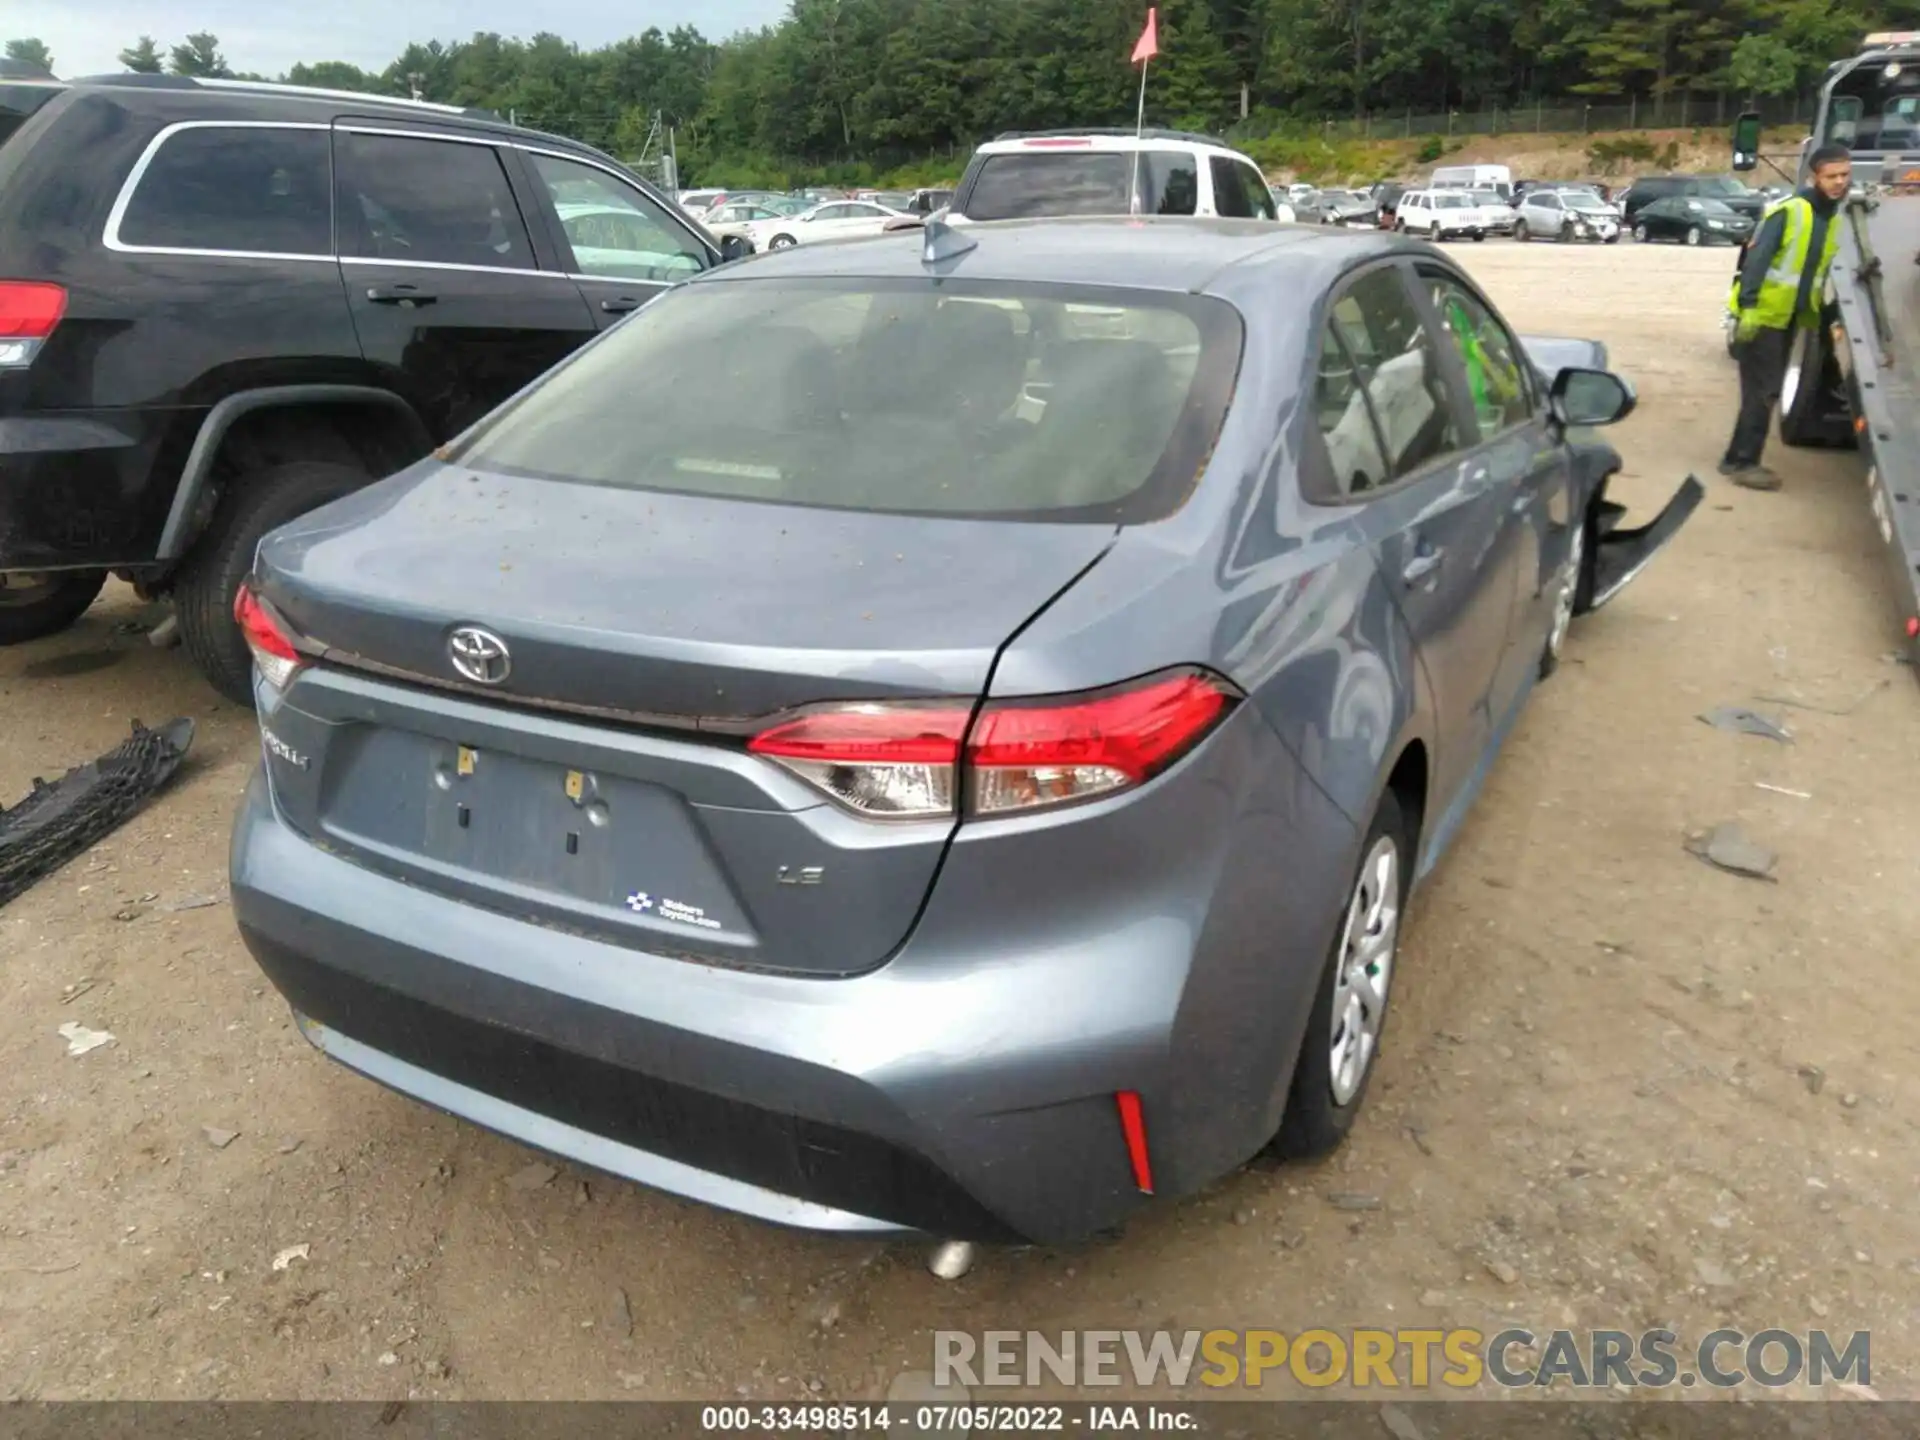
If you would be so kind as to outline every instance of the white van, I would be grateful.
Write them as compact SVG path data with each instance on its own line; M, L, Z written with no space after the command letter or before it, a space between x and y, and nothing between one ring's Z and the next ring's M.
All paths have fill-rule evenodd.
M1502 165L1469 165L1439 168L1434 171L1429 183L1432 189L1494 190L1505 200L1511 200L1513 183L1510 167Z

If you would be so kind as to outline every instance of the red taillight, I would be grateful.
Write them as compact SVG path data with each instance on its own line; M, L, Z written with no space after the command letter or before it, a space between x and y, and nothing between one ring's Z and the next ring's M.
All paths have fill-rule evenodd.
M1235 692L1208 674L1180 672L1095 695L987 705L968 731L969 709L961 704L857 705L817 710L778 724L751 740L749 750L775 760L853 810L876 818L937 818L956 814L964 788L966 812L982 816L1003 815L1122 791L1145 782L1175 763L1210 733L1234 702Z
M61 286L37 282L0 281L0 369L22 368L31 363L44 341L55 329L66 312L67 293Z
M261 674L275 689L284 689L305 662L286 629L270 612L247 585L243 584L235 596L234 615Z
M748 749L778 762L854 810L877 817L924 818L953 814L955 768L971 711L963 706L911 706L865 705L818 711L784 722L754 737Z

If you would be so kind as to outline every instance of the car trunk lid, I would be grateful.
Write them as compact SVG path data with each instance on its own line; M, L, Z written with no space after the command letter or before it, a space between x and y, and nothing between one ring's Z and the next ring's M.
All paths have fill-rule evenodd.
M309 669L262 718L277 803L297 829L375 868L460 899L650 950L783 973L852 974L882 963L909 932L952 832L952 821L878 821L841 811L785 771L746 752L744 741L773 715L813 703L982 695L1002 645L1104 554L1114 526L930 519L654 493L491 474L428 463L295 522L263 544L255 576L263 599L334 662ZM462 626L484 627L511 660L494 685L459 676L448 643Z

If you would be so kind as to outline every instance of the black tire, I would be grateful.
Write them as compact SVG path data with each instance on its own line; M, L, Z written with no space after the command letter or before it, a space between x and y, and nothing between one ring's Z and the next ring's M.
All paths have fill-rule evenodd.
M1633 229L1633 237L1637 243L1650 243L1650 233L1647 226L1642 222L1635 225Z
M1384 794L1359 852L1360 861L1315 995L1291 1084L1282 1123L1270 1149L1282 1159L1307 1159L1325 1155L1345 1142L1364 1103L1390 1014L1398 951L1415 859L1415 834L1394 794ZM1330 1061L1334 998L1348 930L1347 918L1377 845L1390 838L1398 853L1395 937L1385 998L1376 1032L1376 1047L1354 1092L1343 1104L1336 1099Z
M88 610L108 579L105 571L65 571L48 573L43 580L31 586L0 587L0 646L11 646L47 637L67 630Z
M1484 242L1486 238L1486 232L1477 230L1472 233L1471 239L1476 243Z
M1833 400L1841 382L1828 331L1824 325L1799 329L1792 343L1781 395L1779 426L1782 443L1797 448L1849 448L1857 443L1846 408Z
M782 234L773 237L769 242L768 249L772 251L795 247L797 243L793 236Z
M1518 219L1516 223L1514 233L1515 240L1522 243L1529 242L1532 237L1528 224L1524 219Z
M243 706L252 706L252 658L232 614L238 588L251 570L260 541L270 531L370 483L372 476L351 467L329 462L297 461L259 469L236 477L221 500L209 529L199 540L178 573L173 590L182 645L195 666L221 696Z
M1703 243L1704 233L1698 226L1692 226L1687 230L1684 243L1691 247L1698 247Z

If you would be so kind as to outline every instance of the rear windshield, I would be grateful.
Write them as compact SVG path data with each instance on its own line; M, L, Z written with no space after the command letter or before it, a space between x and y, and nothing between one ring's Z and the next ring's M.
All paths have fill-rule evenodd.
M25 82L0 79L0 146L4 144L38 109L63 91L65 87L49 82Z
M1238 370L1243 331L1238 313L1223 301L1191 295L924 280L735 280L691 284L662 296L567 362L480 428L457 462L479 469L590 484L859 511L1036 520L1136 522L1163 517L1184 502L1217 435Z
M1047 217L1131 215L1136 172L1143 214L1194 215L1198 204L1198 168L1193 154L1179 151L1150 151L1136 152L1078 150L1047 150L986 156L964 203L966 217L981 221Z

